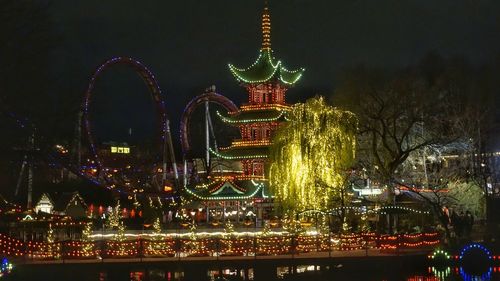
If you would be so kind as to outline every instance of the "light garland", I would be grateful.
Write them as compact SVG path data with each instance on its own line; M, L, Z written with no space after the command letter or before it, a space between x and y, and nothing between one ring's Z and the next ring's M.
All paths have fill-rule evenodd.
M95 256L96 254L94 251L94 244L92 238L91 239L93 223L89 221L85 226L82 232L82 242L81 253L78 253L83 256L92 257L90 256Z
M113 239L114 241L109 243L111 249L108 249L108 254L111 253L112 255L121 256L126 256L131 251L128 246L131 244L124 241L126 240L125 236L125 227L122 220L121 222L120 220L117 231L116 235L114 235Z
M279 80L285 84L292 85L300 79L305 69L301 68L295 71L289 71L284 68L281 61L273 62L272 50L260 50L258 57L252 65L246 68L238 68L231 64L227 64L231 72L236 78L236 79L245 83L253 84L258 83L263 83L268 81L276 75L276 73L280 73ZM251 71L259 64L266 64L269 70L261 74L262 78L252 80L244 77L244 73ZM294 80L286 80L281 73L282 71L288 74L295 74L299 73L296 77L292 78Z
M243 69L237 68L231 64L228 64L230 70L237 79L246 83L262 83L271 79L278 72L280 73L279 80L284 83L289 85L293 84L299 80L302 74L305 69L301 68L295 71L291 71L283 67L281 61L274 63L273 60L271 45L271 24L269 11L266 5L263 13L261 26L262 28L262 46L258 57L252 65ZM261 78L253 79L253 80L243 77L246 72L253 71L255 72L255 67L262 64L266 64L261 68L266 70L268 72L261 73ZM289 74L297 74L291 81L286 79L283 76L281 72Z
M466 281L486 280L493 280L491 279L492 271L492 267L488 267L488 271L484 272L479 276L468 273L463 267L460 267L459 270L461 278Z
M268 146L272 144L271 140L267 139L264 139L260 140L243 140L233 141L231 145L231 146L223 148L219 148L219 150L226 150L234 148L243 147L255 147Z
M268 155L259 154L255 155L250 155L234 156L230 156L224 155L213 150L214 149L209 148L209 151L214 155L223 159L229 160L248 159L264 158L268 158Z
M240 110L236 112L227 112L231 115L235 115L240 113L241 112L259 110L269 110L284 111L288 111L292 109L291 105L285 104L267 104L263 103L265 104L249 104L240 106Z
M11 272L13 268L13 264L9 262L7 258L2 258L2 261L0 265L0 279L3 275L7 274L11 273Z
M451 273L451 269L450 267L446 267L444 270L440 268L433 267L432 266L430 274L431 273L438 278L436 281L442 281L447 280L447 278ZM412 280L407 280L410 281ZM465 280L467 280L466 278Z
M400 248L426 248L440 243L435 233L422 233L418 235L403 235L395 236L385 235L379 236L373 233L340 235L334 236L321 234L316 231L306 232L302 234L285 232L271 231L269 227L262 232L237 232L229 225L224 232L209 233L205 232L196 232L195 224L191 224L191 231L187 233L175 233L165 234L156 232L151 234L124 234L118 239L116 234L104 235L93 235L92 238L108 238L114 240L105 240L103 249L94 251L90 254L82 250L88 242L81 241L68 241L56 243L63 252L59 252L64 258L79 259L85 259L91 257L119 257L126 258L142 256L155 257L172 257L203 256L236 255L242 256L263 255L279 255L295 253L317 252L334 250L343 251L349 251L367 249L394 250ZM56 258L55 253L50 251L50 243L32 241L25 243L2 235L0 242L0 253L9 256L20 256L27 255L31 258L36 259ZM5 249L7 244L14 244L17 249L24 249L17 255L13 252L8 253ZM469 249L482 247L470 245L460 254L463 255ZM91 241L92 248L96 248L98 241ZM124 238L133 236L138 238L132 241ZM422 240L415 242L417 238ZM489 255L487 248L485 252Z
M194 196L199 199L206 200L210 200L208 201L215 200L243 200L252 198L258 193L261 188L262 187L259 187L252 193L246 196L242 195L243 196L228 196L224 197L220 196L202 196L192 191L188 188L185 189L188 193Z
M46 242L46 253L47 257L59 258L60 256L60 251L61 249L60 244L55 242L53 231L51 224L49 224L49 228L47 231Z
M245 189L237 185L234 181L230 180L226 180L228 181L223 181L217 186L210 190L209 191L212 195L216 195L223 191L223 187L228 183L232 186L229 187L234 190L236 193L240 194L244 194L245 190Z
M489 249L478 243L471 243L462 248L460 252L459 259L462 260L465 254L466 253L471 250L474 249L479 249L483 251L487 256L490 261L492 259L492 255Z
M420 214L430 214L430 212L428 211L423 211L407 207L399 206L384 206L380 208L381 214L386 214L387 212L387 210L398 210L407 211Z
M216 112L223 122L233 124L239 124L254 123L271 122L279 120L281 117L285 115L285 111L281 111L276 117L262 118L250 119L234 120L223 115L218 111Z
M340 189L344 186L347 175L346 171L354 161L355 151L355 139L357 127L357 119L351 112L340 110L328 105L323 97L308 100L304 103L294 105L292 109L286 116L291 120L278 130L275 134L271 148L269 177L271 190L278 200L284 210L292 210L297 212L310 209L323 210L330 206L332 198L339 195Z

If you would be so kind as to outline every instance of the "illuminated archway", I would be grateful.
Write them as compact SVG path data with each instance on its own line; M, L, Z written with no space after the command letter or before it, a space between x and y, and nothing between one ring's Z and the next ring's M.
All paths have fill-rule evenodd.
M448 252L441 249L435 249L431 255L429 255L429 258L433 260L436 259L442 258L443 259L448 260L452 257Z
M461 249L459 257L460 260L463 260L465 254L472 250L476 249L480 250L486 255L489 260L492 260L492 256L491 252L487 248L482 245L478 243L472 243L470 244L465 246Z

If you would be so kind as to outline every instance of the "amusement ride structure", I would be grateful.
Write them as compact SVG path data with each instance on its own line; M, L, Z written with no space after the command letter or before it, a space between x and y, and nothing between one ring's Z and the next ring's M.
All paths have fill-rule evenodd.
M116 57L108 60L99 66L91 78L85 95L81 113L81 126L78 127L83 129L89 145L89 150L90 156L88 166L83 170L90 176L106 182L112 185L118 184L112 180L118 178L114 175L119 171L105 168L98 154L90 123L89 110L91 102L92 94L97 79L103 71L115 65L124 65L130 67L142 78L149 89L153 100L156 106L160 121L159 135L159 139L158 143L161 151L161 156L158 160L159 163L152 163L155 169L151 169L153 173L160 171L162 175L161 186L165 185L167 177L167 163L170 163L176 183L178 180L177 166L172 141L170 127L170 122L166 113L165 102L162 96L161 90L152 72L140 62L131 58L125 57ZM79 167L81 164L81 149L77 153ZM77 140L81 140L81 135L79 135ZM137 178L135 184L141 181ZM148 180L140 179L144 182L148 182ZM162 189L157 186L156 189Z
M249 216L256 216L262 219L266 216L266 209L272 209L273 205L266 177L268 166L269 147L274 133L286 120L290 105L286 103L285 92L301 79L304 69L288 70L283 63L275 58L271 46L271 22L269 10L266 4L262 16L262 42L257 59L248 68L238 68L229 63L229 70L240 84L247 90L248 102L238 107L226 97L216 92L215 87L211 87L188 103L181 117L180 130L180 141L182 149L183 167L178 169L171 136L170 123L166 109L164 97L154 74L140 61L127 57L117 57L107 60L97 68L91 76L82 104L77 127L72 159L62 153L60 148L45 149L42 154L62 168L95 184L120 193L168 199L177 198L181 190L199 202L197 209L204 209L206 213L206 221L231 219L238 221ZM130 165L125 168L109 167L103 159L103 149L96 142L91 123L92 117L90 113L94 89L102 73L117 66L129 67L143 79L151 94L159 120L156 158L146 167L134 167ZM191 145L190 124L194 111L202 106L205 110L205 141L204 157L205 165L202 179L192 179L194 158ZM226 112L216 112L218 118L229 127L236 127L242 137L233 140L230 146L218 147L210 112L210 103L223 108ZM225 162L233 169L223 170L214 168L215 160ZM130 148L112 148L105 148L112 153L130 153Z
M170 125L164 97L154 74L140 61L127 57L117 57L107 60L96 69L89 82L78 117L73 160L68 157L68 151L63 146L39 147L35 140L36 124L1 107L0 113L7 113L19 126L27 131L27 146L16 190L20 189L21 177L28 171L28 191L27 210L32 210L33 161L36 156L98 186L135 199L139 196L161 200L181 203L178 213L191 214L191 232L162 232L159 218L155 221L153 233L128 233L126 238L123 224L117 227L116 234L104 233L104 223L101 234L94 233L92 222L79 222L84 228L81 241L48 239L44 242L23 240L17 237L0 234L0 254L25 261L85 260L101 264L105 259L126 258L136 259L157 258L170 262L197 260L203 256L209 263L237 256L240 261L256 261L258 256L272 256L273 260L294 258L299 254L303 257L330 260L334 255L338 257L399 256L403 251L427 253L434 249L428 257L433 263L446 266L440 275L449 275L449 265L464 265L466 260L477 259L477 251L482 263L488 266L496 265L500 258L483 245L475 243L465 246L458 254L437 248L441 241L438 232L425 232L414 234L343 233L333 234L330 225L322 229L317 224L313 231L300 232L283 226L283 231L271 231L274 204L268 181L269 159L273 136L286 121L292 106L286 102L286 91L299 81L305 69L290 70L274 57L271 45L271 22L269 10L266 4L262 16L262 42L257 59L247 68L238 68L229 63L229 70L248 94L248 102L238 107L231 100L217 92L214 86L192 99L185 107L180 124L180 142L182 150L182 168L178 168L173 146ZM136 72L148 87L158 115L157 153L151 163L131 163L121 168L111 166L105 158L111 153L130 154L131 147L102 147L94 136L90 111L94 89L101 73L115 66L125 66ZM344 216L345 211L364 216L369 213L384 215L397 212L412 212L424 218L429 212L402 206L386 206L369 210L364 207L343 206L327 211L307 210L298 215ZM197 167L190 131L195 110L204 108L204 167ZM219 147L210 111L210 103L223 108L226 112L217 111L216 115L227 127L236 127L241 135L226 147ZM196 222L203 221L216 225L228 221L224 232L196 232ZM232 222L255 225L255 231L234 232ZM182 205L181 194L188 198L186 206ZM231 169L216 168L222 162ZM117 203L117 222L121 214ZM307 227L310 222L304 221L300 225ZM66 225L74 222L55 222ZM264 220L269 220L268 224L259 224ZM489 278L490 268L484 275ZM282 226L293 223L285 221ZM257 231L259 226L264 226L261 231ZM82 148L85 141L87 149Z
M187 186L189 178L188 165L188 161L192 164L193 159L190 132L189 128L191 123L192 116L196 108L203 106L205 111L204 113L205 121L205 170L208 174L210 169L212 166L209 148L210 150L210 140L212 136L214 146L217 147L217 142L214 131L214 126L210 116L210 102L221 106L228 111L237 111L238 107L230 100L226 97L215 92L215 87L213 86L208 88L206 92L192 99L185 108L181 118L180 129L180 139L183 156L183 186Z

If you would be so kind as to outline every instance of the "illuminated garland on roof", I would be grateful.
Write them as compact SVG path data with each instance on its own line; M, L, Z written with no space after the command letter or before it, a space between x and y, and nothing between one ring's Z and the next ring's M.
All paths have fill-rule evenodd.
M210 196L208 197L199 195L187 188L185 190L190 194L194 196L199 199L204 200L241 200L250 199L254 197L260 190L261 187L258 187L253 193L246 196Z
M264 140L259 140L239 141L233 141L231 146L222 148L219 148L219 150L229 150L233 148L246 147L257 147L268 146L272 144L270 140L262 139Z
M291 71L282 66L282 62L278 60L275 64L273 61L274 59L272 55L271 42L271 21L268 7L266 5L262 17L262 46L258 57L253 64L246 68L238 68L231 64L228 64L230 70L237 80L247 83L262 83L266 82L275 76L275 74L279 71L278 79L285 84L291 85L298 81L302 75L302 72L306 69L302 68L297 70ZM255 74L258 78L251 79L243 76L249 72ZM284 73L295 76L288 79L283 76Z
M212 194L216 195L223 191L224 190L224 186L227 182L228 183L232 186L229 187L235 191L235 192L239 194L243 194L245 191L245 189L239 186L231 180L227 180L222 182L221 183L221 184L209 191Z
M305 68L301 68L293 71L288 70L283 66L281 66L280 76L280 80L286 84L292 85L296 83L302 76L304 71L305 71ZM293 81L286 81L283 77L282 72L286 72L290 74L294 74L298 72L301 72L298 76L297 75Z
M239 180L256 180L265 181L268 180L264 177L266 176L258 175L239 175L235 177L235 178Z
M239 111L249 111L265 109L267 110L271 109L278 110L285 110L287 111L291 109L291 106L286 104L246 104L248 105L243 105L241 106ZM233 115L239 113L238 111L236 112L229 112L230 115Z
M238 68L232 65L233 64L228 64L231 70L234 71L239 71L243 72L247 71L251 69L258 64L260 60L262 57L263 56L267 55L267 61L274 69L273 75L281 63L279 60L278 63L274 64L272 60L272 50L261 50L260 49L258 58L248 67L246 68ZM272 76L268 78L268 79L272 77Z
M303 68L293 71L288 70L282 66L282 62L278 60L277 63L273 63L272 50L261 50L258 57L254 63L250 66L246 68L238 68L231 64L228 64L228 66L233 75L240 81L247 83L263 83L268 81L275 76L278 71L280 72L279 79L283 83L291 85L298 81L301 77L305 69ZM265 63L272 68L271 69L270 73L264 73L265 76L259 79L252 80L244 77L243 78L242 74L251 70L260 63ZM285 72L289 74L295 74L300 73L292 81L288 81L283 77L282 72ZM263 58L264 55L267 58ZM264 59L266 61L260 61Z
M229 156L221 154L209 148L209 151L216 156L221 158L224 159L229 160L248 159L264 158L268 158L268 155L258 155L260 154L254 155L235 156Z
M233 120L229 118L224 116L218 111L217 110L217 115L220 117L223 122L235 124L244 123L248 123L267 122L271 122L275 121L279 119L284 115L285 111L282 111L279 115L275 117L265 118L253 119Z

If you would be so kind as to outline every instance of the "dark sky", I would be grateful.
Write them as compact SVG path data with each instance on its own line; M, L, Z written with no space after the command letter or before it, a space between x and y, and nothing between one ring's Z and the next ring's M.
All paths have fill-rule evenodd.
M166 97L167 108L176 132L180 114L186 103L206 87L215 84L220 92L239 104L247 97L244 89L240 88L227 69L228 61L244 68L252 63L257 55L260 44L260 17L264 1L256 0L165 1L88 0L84 1L54 1L50 8L55 26L62 39L54 52L54 91L82 97L92 72L100 63L114 56L129 56L140 60L154 72ZM359 64L382 67L398 67L415 63L431 50L446 56L462 56L474 63L482 63L500 54L500 0L271 0L272 42L276 57L284 61L288 68L305 67L306 71L300 83L288 92L288 101L294 102L319 93L327 95L333 93L335 77L342 68ZM117 67L106 72L96 85L94 109L98 133L102 139L120 138L126 131L125 127L132 127L138 132L150 130L154 113L146 88L132 71Z

